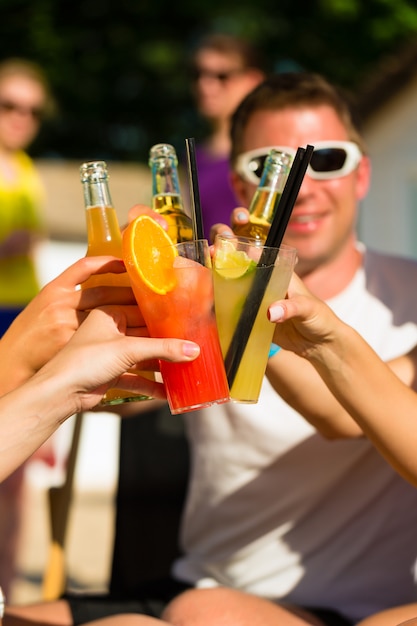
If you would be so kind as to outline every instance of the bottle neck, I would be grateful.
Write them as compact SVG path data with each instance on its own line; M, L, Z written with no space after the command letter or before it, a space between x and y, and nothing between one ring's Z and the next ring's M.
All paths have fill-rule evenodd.
M153 160L151 164L152 180L152 192L153 196L166 195L176 195L180 196L180 192L179 179L177 167L174 158L166 156L168 157L158 157Z
M88 244L88 248L87 255L91 256L102 255L113 255L118 257L122 257L121 248L121 234L116 212L112 205L109 189L107 181L84 182L84 197Z
M103 180L102 181L86 182L83 183L84 199L85 208L87 209L90 207L103 206L111 207L113 206L107 181Z
M249 208L249 213L265 221L270 224L271 222L289 174L289 160L283 157L276 157L271 155L267 158L259 185L255 193Z
M282 155L274 155L272 154L267 157L259 185L259 189L266 189L277 192L281 194L285 185L289 173L290 165L290 157Z
M167 223L169 236L174 243L192 240L193 236L193 228L192 221L185 211L180 189L177 163L178 163L177 157L173 147L168 144L157 144L151 149L149 163L151 169L152 179L152 209L164 217Z

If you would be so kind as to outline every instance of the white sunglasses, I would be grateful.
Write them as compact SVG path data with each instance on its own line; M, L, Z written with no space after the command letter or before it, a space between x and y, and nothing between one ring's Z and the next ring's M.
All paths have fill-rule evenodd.
M316 180L328 180L344 176L350 174L358 165L363 154L357 144L349 141L320 141L314 143L314 151L306 173L312 178ZM297 151L292 148L285 146L270 146L249 151L241 154L237 157L235 169L238 174L248 182L258 185L261 177L265 161L269 153L272 149L286 153L294 157Z

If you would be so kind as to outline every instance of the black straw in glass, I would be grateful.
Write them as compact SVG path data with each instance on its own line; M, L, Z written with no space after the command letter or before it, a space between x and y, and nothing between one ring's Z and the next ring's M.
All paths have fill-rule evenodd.
M300 188L313 152L314 147L309 145L305 148L298 148L281 197L278 205L260 258L257 265L263 271L255 272L254 279L250 290L245 302L225 358L225 366L228 382L230 389L233 384L251 332L274 267L275 260L280 246Z
M188 170L191 208L193 227L193 235L195 240L204 239L204 233L199 188L195 150L195 142L194 138L186 138L186 143Z

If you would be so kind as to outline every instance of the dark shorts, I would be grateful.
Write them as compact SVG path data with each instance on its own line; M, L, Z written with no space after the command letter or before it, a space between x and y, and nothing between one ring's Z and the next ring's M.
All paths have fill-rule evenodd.
M129 592L129 595L120 594L98 595L85 595L67 594L63 596L69 604L73 619L74 626L78 626L93 620L124 613L135 613L160 618L163 611L172 599L193 586L168 578L142 583L134 592Z
M175 597L193 586L169 578L142 583L135 592L125 596L121 594L101 595L83 595L67 594L63 596L69 604L73 619L74 626L78 626L105 617L129 613L140 614L160 618L164 609L174 597ZM302 607L321 619L326 626L353 626L353 623L335 611L308 607Z
M331 610L307 607L303 607L308 611L316 616L321 619L326 626L354 626L354 622L348 619L339 613L335 611Z

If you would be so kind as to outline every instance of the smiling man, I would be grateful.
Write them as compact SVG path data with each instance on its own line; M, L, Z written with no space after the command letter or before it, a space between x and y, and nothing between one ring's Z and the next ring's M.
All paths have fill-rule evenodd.
M396 475L354 425L344 436L330 423L322 433L316 419L309 423L283 400L290 400L283 383L288 359L298 360L297 367L309 366L301 358L282 351L270 359L267 372L275 387L265 380L258 405L231 404L209 409L187 420L194 449L194 469L183 527L183 544L187 555L174 566L176 577L206 589L190 590L175 600L163 615L167 621L181 626L219 624L300 626L305 625L347 626L383 608L413 600L416 590L413 574L417 549L417 492ZM295 151L298 146L315 145L315 150L298 196L283 242L298 249L296 270L313 293L327 302L341 318L359 331L385 361L409 350L417 341L417 311L414 288L417 277L417 262L378 254L357 242L356 223L360 200L366 195L370 181L370 160L346 102L335 88L320 76L307 73L272 75L241 102L232 120L232 177L234 188L243 206L249 206L270 147L276 146ZM311 372L312 385L306 390L305 405L320 380ZM234 216L248 221L247 211L237 209Z
M294 149L310 143L316 148L285 235L285 243L298 249L297 273L303 276L311 275L308 282L314 281L314 289L321 298L328 298L340 292L348 283L362 262L362 256L357 250L355 228L359 201L366 195L370 180L370 164L365 152L364 143L349 117L348 111L332 89L325 89L324 81L297 74L276 77L255 90L236 113L233 128L233 148L232 159L234 187L243 204L247 206L254 192L262 164L262 148L276 146Z

